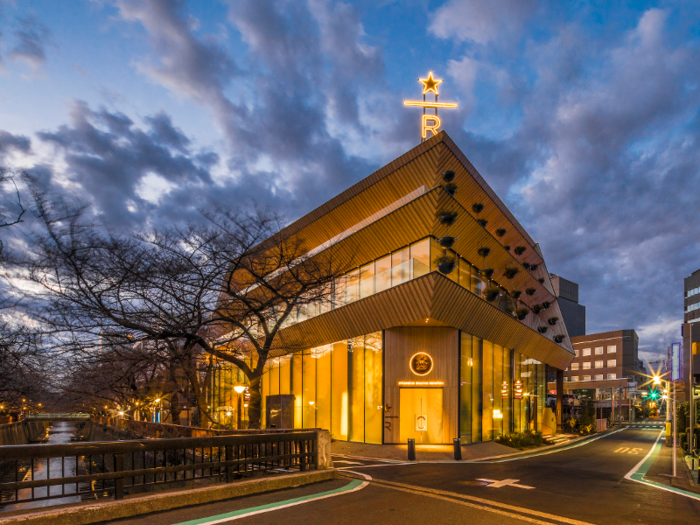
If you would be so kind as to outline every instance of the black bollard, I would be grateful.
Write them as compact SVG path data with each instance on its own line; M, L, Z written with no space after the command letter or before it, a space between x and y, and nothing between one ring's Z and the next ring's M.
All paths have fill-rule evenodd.
M410 461L414 461L416 460L415 451L415 439L410 439L409 437L408 442L408 460Z
M454 438L453 440L454 452L454 459L457 460L462 460L461 442L460 438Z

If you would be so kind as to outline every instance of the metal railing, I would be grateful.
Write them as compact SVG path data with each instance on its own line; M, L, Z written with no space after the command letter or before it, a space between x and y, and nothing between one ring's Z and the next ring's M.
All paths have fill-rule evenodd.
M23 419L28 420L64 420L68 421L79 420L87 420L91 419L90 414L84 413L35 413L31 414L27 414L23 416Z
M150 439L146 440L47 445L23 445L0 447L0 467L5 471L0 480L0 507L28 502L56 499L75 501L111 497L115 499L163 485L189 485L192 481L229 482L259 473L301 471L318 468L318 432L299 432L298 433L190 438Z

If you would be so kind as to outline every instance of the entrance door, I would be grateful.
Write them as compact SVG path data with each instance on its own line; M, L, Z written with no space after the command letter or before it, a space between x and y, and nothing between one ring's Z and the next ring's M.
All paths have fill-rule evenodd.
M414 438L417 444L424 443L443 443L443 388L400 388L400 442L405 444L408 438Z

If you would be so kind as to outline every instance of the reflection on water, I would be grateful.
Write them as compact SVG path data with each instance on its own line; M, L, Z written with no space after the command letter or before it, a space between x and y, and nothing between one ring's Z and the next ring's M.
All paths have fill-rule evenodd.
M76 476L76 458L63 458L39 459L34 461L33 478L32 477L32 469L27 465L27 471L22 481L49 479ZM39 487L34 489L33 498L42 498L47 496L47 489L51 491L50 496L66 494L66 497L36 501L29 501L22 503L12 504L0 507L0 512L14 510L50 506L81 501L80 496L71 495L76 493L76 485L58 485L49 487ZM47 444L59 444L70 443L76 429L74 424L70 422L55 422L49 433ZM32 489L23 489L18 492L18 500L32 498Z

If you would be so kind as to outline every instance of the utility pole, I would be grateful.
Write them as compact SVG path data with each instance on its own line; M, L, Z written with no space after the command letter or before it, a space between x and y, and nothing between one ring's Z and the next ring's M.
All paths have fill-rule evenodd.
M677 476L677 464L676 450L677 424L676 401L676 385L674 381L673 386L673 477Z

